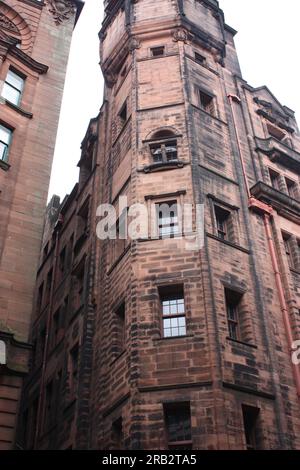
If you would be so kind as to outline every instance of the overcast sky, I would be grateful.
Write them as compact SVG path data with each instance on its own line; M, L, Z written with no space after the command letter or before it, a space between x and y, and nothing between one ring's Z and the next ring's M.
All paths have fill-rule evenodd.
M300 33L299 21L300 17L300 1L294 0L220 0L220 5L224 11L227 24L239 31L235 40L244 79L254 87L267 85L281 102L296 111L298 119L300 115L300 74L299 55ZM103 88L103 81L99 65L99 43L98 36L103 16L103 0L85 0L85 5L74 32L68 68L53 165L49 194L49 198L55 193L62 197L72 189L78 178L78 170L76 166L80 157L80 145L86 131L89 120L97 115L102 102Z

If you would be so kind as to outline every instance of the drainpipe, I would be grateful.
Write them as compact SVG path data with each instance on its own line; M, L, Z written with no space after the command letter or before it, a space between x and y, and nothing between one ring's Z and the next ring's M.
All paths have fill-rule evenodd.
M41 380L39 394L38 406L37 419L37 423L35 432L34 445L34 449L38 448L37 447L39 435L43 419L43 415L45 392L45 386L46 366L48 349L50 337L50 332L52 316L53 304L53 298L55 282L56 269L57 265L58 253L58 244L59 232L58 228L62 220L62 215L60 214L55 226L54 230L56 231L55 242L53 269L52 281L50 293L50 297L48 313L46 323L46 333L42 364Z
M273 208L251 196L242 149L237 129L237 124L233 106L233 102L240 104L241 102L240 97L233 95L228 95L234 124L235 133L237 141L240 159L247 193L249 200L249 209L252 209L259 213L263 216L265 230L274 274L275 278L277 291L283 318L284 326L290 353L293 351L293 336L291 324L289 316L289 312L284 292L282 277L279 268L274 241L272 235L271 225L270 221L273 212ZM291 361L292 369L298 397L300 399L300 370L298 366Z

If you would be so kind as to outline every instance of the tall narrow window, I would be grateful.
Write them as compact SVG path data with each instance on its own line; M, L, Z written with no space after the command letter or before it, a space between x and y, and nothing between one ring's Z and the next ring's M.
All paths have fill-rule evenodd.
M74 280L74 302L73 306L75 311L77 311L84 303L84 296L85 292L84 290L85 272L85 264L84 260L83 260L78 267L75 273Z
M178 210L177 201L167 201L169 202L160 203L156 204L157 222L158 229L158 233L159 237L172 237L179 233L179 229Z
M122 303L117 309L115 312L115 323L114 327L115 331L114 351L113 351L115 355L119 355L120 354L124 351L125 347L125 328L126 322L125 311L126 313L125 306L125 302L122 302Z
M52 283L53 273L53 269L51 269L48 273L47 277L46 288L46 296L45 303L48 303L50 299L51 293Z
M296 199L298 198L297 185L295 182L287 178L286 177L286 182L288 193L291 198Z
M161 287L159 290L161 306L162 310L163 332L163 337L177 337L186 335L186 323L185 304L184 297L183 286L173 286L171 287Z
M295 267L294 264L294 259L292 253L292 240L291 236L287 234L283 234L283 239L285 250L286 255L289 267L292 269Z
M70 387L72 395L76 394L78 382L78 373L79 353L79 345L77 344L78 345L74 346L70 352L70 376L71 380Z
M36 309L37 307L37 312L38 314L42 306L43 300L44 282L42 282L39 287L37 295L37 304Z
M57 344L59 339L60 323L61 317L60 312L60 308L58 308L55 313L53 317L53 346L54 348Z
M217 236L223 240L232 241L232 231L230 230L232 225L231 214L230 212L218 206L215 206L215 215L217 227Z
M259 428L258 424L259 418L259 410L258 408L245 405L242 405L243 420L245 436L246 440L247 450L255 450L261 447L259 441Z
M3 88L2 96L7 100L12 103L18 106L20 103L23 90L24 86L24 77L11 70L9 70L7 74Z
M122 450L123 448L123 422L122 417L117 418L112 424L112 438L113 450Z
M119 118L121 128L122 127L126 124L128 117L127 100L123 105L119 113Z
M190 409L190 403L175 403L173 404L165 404L164 407L165 422L167 435L168 445L169 449L187 450L192 448L191 418Z
M45 409L45 419L44 423L45 425L45 429L47 429L52 425L53 421L53 414L54 402L53 397L54 399L53 386L53 381L51 381L47 384L46 388Z
M229 333L229 337L234 340L241 340L240 325L240 306L242 295L234 291L225 288L226 311L227 315L228 329Z
M59 268L61 276L63 276L65 272L66 264L66 247L64 247L60 253L59 258Z
M0 125L0 160L7 162L8 160L8 156L12 135L12 131L8 128L2 125Z
M277 190L281 189L280 188L279 183L280 175L275 171L271 169L269 169L270 178L272 187Z
M199 96L199 102L201 109L202 109L213 116L215 115L215 109L214 98L206 93L200 90L198 90Z

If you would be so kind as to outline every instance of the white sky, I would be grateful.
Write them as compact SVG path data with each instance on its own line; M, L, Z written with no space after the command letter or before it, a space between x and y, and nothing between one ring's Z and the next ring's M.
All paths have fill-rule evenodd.
M300 29L299 25L300 11L300 2L295 0L229 0L220 0L220 6L224 10L226 22L238 31L235 40L244 79L253 86L267 85L281 102L296 111L298 118L300 114L300 70L299 59ZM49 197L56 193L62 198L72 189L78 178L77 164L80 157L80 145L86 131L90 118L96 116L102 103L103 81L99 65L99 43L98 36L103 16L103 0L85 0L85 5L74 32L66 81L50 184Z

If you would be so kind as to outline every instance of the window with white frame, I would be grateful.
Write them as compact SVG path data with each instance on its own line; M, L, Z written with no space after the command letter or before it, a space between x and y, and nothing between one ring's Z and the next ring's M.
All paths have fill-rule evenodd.
M21 99L24 86L24 79L22 76L10 69L9 68L4 84L2 93L2 97L9 101L17 106L20 104Z
M10 147L12 135L12 130L0 124L0 160L7 162L8 160L9 147Z

